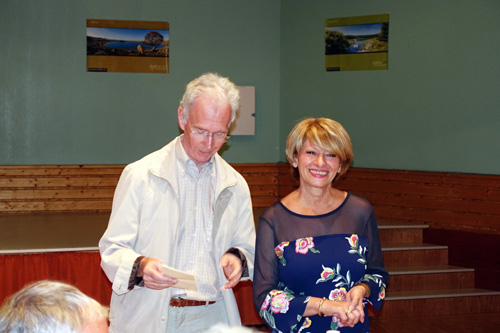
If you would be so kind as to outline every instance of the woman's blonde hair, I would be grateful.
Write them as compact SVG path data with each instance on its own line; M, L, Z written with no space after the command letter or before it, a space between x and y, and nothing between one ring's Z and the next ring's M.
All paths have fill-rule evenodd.
M302 149L306 141L315 146L321 149L329 152L339 157L341 166L339 173L336 179L344 175L352 163L353 155L352 144L349 135L341 124L329 118L306 118L294 126L287 139L286 153L287 159L293 168L293 174L296 179L300 180L297 167L293 167L293 163L297 161L298 152Z

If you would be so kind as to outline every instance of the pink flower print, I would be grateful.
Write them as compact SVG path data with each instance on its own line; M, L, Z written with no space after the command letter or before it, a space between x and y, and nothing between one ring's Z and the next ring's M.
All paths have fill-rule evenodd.
M275 289L271 291L268 293L272 296L274 296L279 294L282 292L279 290Z
M281 293L274 296L271 301L271 311L276 314L279 313L285 313L288 311L289 307L289 301L285 296L283 293Z
M329 296L329 300L335 301L337 302L346 301L347 297L347 292L345 288L339 288L331 291Z
M328 267L325 267L323 264L322 266L323 270L320 275L320 278L316 281L316 285L317 284L321 282L325 282L334 278L335 276L335 272L332 268Z
M269 295L267 295L261 307L262 310L266 310L268 307L270 303L271 296Z
M381 300L385 298L385 289L386 288L382 287L379 294L379 300Z
M289 245L289 242L283 242L276 246L274 250L279 259L283 258L284 248L285 247Z
M284 248L289 245L289 242L282 242L274 249L277 256L280 262L283 266L286 266L286 261L284 257Z
M310 327L312 323L311 319L308 317L306 317L301 327L298 332L300 332L305 329Z
M358 247L358 243L359 239L357 234L352 234L348 239L346 236L346 240L347 238L351 247L356 248Z
M321 272L321 277L324 281L325 280L330 276L334 274L334 273L333 269L329 268L330 267L325 267L323 266L324 269L322 273Z
M305 238L297 239L296 242L296 247L295 249L296 253L305 254L307 254L309 250L309 249L314 248L314 246L313 237L307 237Z

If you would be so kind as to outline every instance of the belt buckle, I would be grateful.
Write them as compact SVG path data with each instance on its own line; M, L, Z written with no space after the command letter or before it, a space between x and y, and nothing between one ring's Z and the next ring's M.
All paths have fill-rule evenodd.
M171 304L172 302L172 300L178 300L178 301L182 300L182 297L176 296L175 297L171 297L170 302L169 302L171 307L174 308L180 308L180 306L175 306Z

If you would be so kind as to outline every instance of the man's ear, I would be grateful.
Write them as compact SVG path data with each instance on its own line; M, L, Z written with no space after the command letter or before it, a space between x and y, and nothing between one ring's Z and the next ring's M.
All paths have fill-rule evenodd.
M178 108L178 122L179 126L183 132L184 130L185 132L185 125L186 125L184 117L183 109L180 105Z

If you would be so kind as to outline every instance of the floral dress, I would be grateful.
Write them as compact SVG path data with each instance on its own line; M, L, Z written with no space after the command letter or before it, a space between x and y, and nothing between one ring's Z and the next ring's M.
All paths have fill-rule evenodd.
M329 330L338 330L342 332L369 332L369 324L367 308L365 306L365 323L360 322L352 328L343 326L335 316L302 316L310 297L323 297L336 301L346 300L347 292L357 283L363 282L370 286L370 297L363 302L369 302L379 311L385 294L385 286L388 280L388 274L384 267L376 223L371 205L365 200L349 193L342 205L332 212L318 216L306 216L293 213L279 202L270 207L262 214L257 232L256 255L254 279L254 301L258 312L274 332L325 332Z

